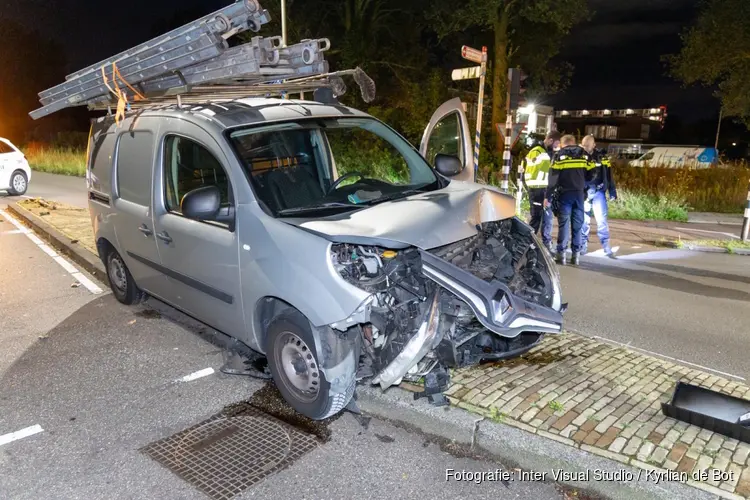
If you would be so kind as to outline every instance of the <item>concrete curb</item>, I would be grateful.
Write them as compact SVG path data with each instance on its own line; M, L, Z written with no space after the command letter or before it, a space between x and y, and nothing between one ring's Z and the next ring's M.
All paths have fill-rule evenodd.
M699 252L712 253L729 253L735 255L750 256L750 249L734 249L730 251L729 249L715 246L710 246L692 245L688 243L684 243L681 248L682 249Z
M654 499L675 500L681 499L690 500L716 499L717 495L682 483L669 481L656 482L654 478L647 478L647 471L601 456L590 453L504 423L497 423L457 407L433 407L423 399L413 401L413 394L396 387L383 392L378 387L358 386L357 391L357 402L364 412L410 429L416 429L439 440L459 443L477 452L484 452L496 458L509 469L517 467L527 471L546 472L546 480L554 481L553 470L561 470L569 474L589 472L589 481L567 480L556 481L562 484L616 500ZM622 477L632 474L633 481L612 481L596 480L595 471Z
M39 217L15 203L10 203L6 209L23 224L32 229L40 237L48 242L57 250L94 277L105 283L107 282L105 267L99 257L84 247L73 242L73 240L59 231Z

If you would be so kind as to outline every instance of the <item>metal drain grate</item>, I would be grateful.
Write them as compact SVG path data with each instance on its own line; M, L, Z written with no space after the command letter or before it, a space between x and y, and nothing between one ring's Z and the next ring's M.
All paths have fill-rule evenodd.
M233 416L219 415L176 434L146 446L142 451L212 498L218 500L228 500L258 482L265 477L286 467L317 446L317 440L313 437L249 407L239 415Z

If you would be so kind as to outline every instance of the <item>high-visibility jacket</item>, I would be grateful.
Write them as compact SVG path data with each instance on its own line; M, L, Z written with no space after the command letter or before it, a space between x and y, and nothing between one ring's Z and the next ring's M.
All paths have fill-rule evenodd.
M548 184L548 177L551 163L551 159L547 151L541 145L537 145L529 151L525 158L525 164L526 162L524 177L526 184L529 188L546 188Z
M579 146L567 146L558 151L553 159L550 169L549 184L547 190L547 199L549 199L552 192L557 188L564 192L567 191L579 191L583 194L589 186L595 183L598 177L598 173L595 164L585 150Z

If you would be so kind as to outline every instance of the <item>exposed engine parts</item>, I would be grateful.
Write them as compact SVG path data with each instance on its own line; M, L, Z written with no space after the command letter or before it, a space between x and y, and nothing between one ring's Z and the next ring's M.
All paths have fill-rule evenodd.
M543 249L538 246L528 228L517 219L513 218L501 221L486 223L481 226L477 235L433 250L430 252L486 281L498 280L506 284L515 295L547 307L551 306L553 297L553 287L548 270L544 264Z
M365 365L372 367L365 372L379 372L401 352L406 343L418 329L427 309L426 298L434 291L436 286L421 274L421 264L418 251L414 249L404 250L399 252L380 248L342 244L333 246L332 251L333 264L342 277L355 286L374 294L369 316L370 322L361 326L365 349L368 359Z
M382 386L401 382L399 377L415 380L433 373L442 373L439 386L445 385L446 367L458 367L520 355L541 341L543 333L523 330L512 323L509 328L521 331L513 336L503 336L492 330L477 315L476 303L472 307L459 292L433 277L428 266L435 266L427 257L437 256L440 262L452 264L487 283L495 283L530 307L551 308L555 291L549 262L528 227L516 218L479 225L475 236L426 252L413 248L395 250L371 246L341 243L331 246L331 261L338 273L349 283L372 294L366 305L366 314L354 322L363 346L357 379L371 378ZM428 338L427 344L415 350L415 339ZM511 308L509 301L496 299L502 310Z

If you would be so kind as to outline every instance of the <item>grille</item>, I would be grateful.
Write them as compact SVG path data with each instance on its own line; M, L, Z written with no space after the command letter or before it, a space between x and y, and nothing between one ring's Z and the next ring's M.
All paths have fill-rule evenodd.
M317 446L318 442L314 437L249 407L240 415L233 416L219 415L171 436L147 445L142 451L183 479L213 499L220 500L230 499L271 474L283 469Z

